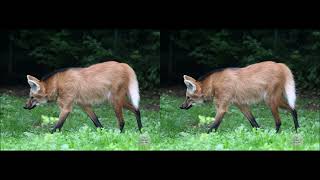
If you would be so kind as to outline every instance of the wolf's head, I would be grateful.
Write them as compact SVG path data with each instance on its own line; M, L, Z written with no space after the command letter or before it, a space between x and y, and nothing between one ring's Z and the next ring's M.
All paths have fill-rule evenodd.
M189 76L185 75L182 77L184 78L184 82L187 88L186 93L186 97L185 102L179 107L182 109L187 109L191 108L193 104L198 103L203 103L204 101L204 97L202 93L201 86L195 79Z
M48 99L43 82L42 82L36 78L30 75L27 75L28 84L30 85L30 89L29 98L26 103L24 107L24 109L28 109L30 110L40 104L47 103Z

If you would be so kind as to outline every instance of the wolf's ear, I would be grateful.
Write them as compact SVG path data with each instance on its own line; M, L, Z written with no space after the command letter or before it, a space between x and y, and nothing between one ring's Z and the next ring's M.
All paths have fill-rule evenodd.
M188 80L184 80L184 84L185 83L187 87L187 91L192 94L196 91L196 86L192 81Z
M193 78L189 76L185 75L183 76L184 80L187 80L196 82L197 81Z
M28 75L27 76L29 86L30 84L31 90L32 92L37 93L40 89L40 84L38 79L32 76Z

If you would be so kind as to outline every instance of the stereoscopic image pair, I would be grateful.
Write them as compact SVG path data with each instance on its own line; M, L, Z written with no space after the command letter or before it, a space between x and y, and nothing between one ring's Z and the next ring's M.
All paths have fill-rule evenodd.
M1 104L1 150L164 150L315 150L319 150L319 90L320 65L317 60L320 56L320 31L304 29L221 29L191 29L169 30L145 29L94 29L88 30L76 29L20 29L0 32L1 44L1 87L0 92Z

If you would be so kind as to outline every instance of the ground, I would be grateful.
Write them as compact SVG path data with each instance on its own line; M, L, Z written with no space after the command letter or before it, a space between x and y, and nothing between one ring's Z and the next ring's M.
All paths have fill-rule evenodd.
M95 111L105 129L96 129L86 114L76 107L70 115L63 127L61 132L50 134L49 130L54 125L59 113L58 108L54 103L38 107L30 111L22 108L29 92L8 91L8 89L0 91L0 136L0 150L6 150L320 150L320 126L319 103L317 99L298 95L297 107L299 120L301 127L296 134L291 115L285 111L280 111L282 122L280 134L275 134L275 125L270 111L264 104L259 104L252 107L252 111L262 129L253 129L238 109L232 106L227 113L217 132L206 134L208 126L212 121L215 113L214 107L211 103L195 106L188 110L179 109L180 104L184 101L184 88L161 89L160 99L156 94L142 95L141 106L141 113L143 126L142 133L138 132L135 116L130 111L124 110L124 116L126 123L124 133L120 134L114 113L109 105L95 106Z

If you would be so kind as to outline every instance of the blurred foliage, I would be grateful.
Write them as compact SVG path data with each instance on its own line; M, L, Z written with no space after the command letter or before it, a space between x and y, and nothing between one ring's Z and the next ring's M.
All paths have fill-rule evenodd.
M302 30L298 29L258 29L252 30L221 29L217 30L182 30L171 33L172 39L178 49L182 49L188 52L188 56L194 59L200 64L204 64L211 68L216 68L232 66L244 66L266 60L273 60L287 64L292 70L298 83L300 88L309 89L317 89L320 85L320 64L318 61L320 58L320 31L309 29Z
M320 64L318 60L320 56L320 31L313 29L208 29L190 29L186 30L165 31L169 40L161 41L162 53L163 72L169 71L168 77L164 76L164 80L172 81L176 78L181 78L180 73L201 71L195 68L206 67L202 71L216 68L244 66L266 60L273 60L287 64L293 71L298 87L303 89L318 90L320 85ZM96 29L92 30L80 29L64 29L60 30L34 29L8 32L9 39L14 42L13 59L8 55L4 55L0 58L8 58L10 62L6 66L8 73L12 70L18 72L24 70L29 72L30 64L36 63L46 68L45 72L64 67L79 66L86 66L107 60L117 60L127 63L133 67L137 74L141 89L158 88L160 83L160 30L144 29ZM25 62L19 53L18 48L23 50L31 60ZM0 45L11 47L9 43L3 41ZM18 69L14 67L21 65L26 67ZM10 54L10 48L4 53Z
M136 72L140 85L141 89L158 88L160 81L160 67L159 63L160 59L160 32L153 30L124 30L120 29L98 30L71 30L67 29L57 30L43 30L22 30L14 32L14 39L15 45L26 50L36 63L45 65L51 69L55 69L63 67L78 66L86 66L108 60L115 60L127 63L132 66Z

